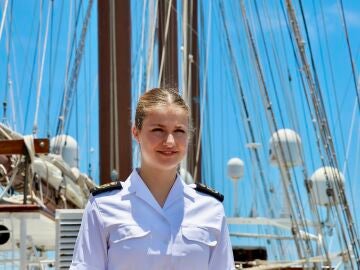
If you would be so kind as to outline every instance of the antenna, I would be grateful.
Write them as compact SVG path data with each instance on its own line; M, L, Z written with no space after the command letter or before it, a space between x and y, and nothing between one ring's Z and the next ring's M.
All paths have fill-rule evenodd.
M254 143L250 143L246 144L246 146L250 151L251 152L252 166L251 166L253 182L254 186L257 186L256 181L255 171L254 167L256 163L254 158L256 154L257 149L261 147L261 145L260 143L252 142ZM253 200L249 216L252 217L253 217L257 216L256 203L256 198L255 193L256 189L254 187L253 190Z
M228 174L229 177L233 180L234 190L234 214L235 218L240 216L238 204L238 180L243 177L244 173L244 163L240 158L234 157L229 160L227 164Z
M289 169L302 164L301 153L301 140L299 135L294 131L290 129L280 129L271 135L270 142L270 150L269 154L270 162L273 166L279 167L282 181L283 185L283 209L280 216L286 218L290 217L290 212L291 202L289 196L286 195L287 188L290 184L290 180Z
M313 198L313 200L317 205L326 207L327 211L327 215L324 223L328 223L330 218L329 215L329 211L331 207L342 203L339 199L339 192L335 187L338 185L344 187L345 183L345 179L343 174L336 168L328 166L324 166L326 167L321 167L314 172L310 177L311 185L310 193Z

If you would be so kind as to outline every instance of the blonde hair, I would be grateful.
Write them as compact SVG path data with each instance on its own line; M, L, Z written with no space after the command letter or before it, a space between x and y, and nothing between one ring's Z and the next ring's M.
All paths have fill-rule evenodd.
M141 97L140 97L136 107L135 120L135 128L141 131L143 123L147 112L152 108L161 105L169 105L173 104L178 106L183 109L188 113L189 125L189 130L191 130L191 113L189 107L181 96L176 88L154 88L144 93Z

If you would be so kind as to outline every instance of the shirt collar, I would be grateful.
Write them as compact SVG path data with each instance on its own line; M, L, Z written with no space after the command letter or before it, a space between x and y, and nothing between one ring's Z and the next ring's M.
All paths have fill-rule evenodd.
M162 213L165 209L169 207L176 201L184 196L184 183L178 173L174 183L168 195L163 208L161 208L149 189L140 176L137 170L138 169L134 169L129 178L126 182L128 182L128 193L135 193L137 197L148 203L151 207L158 211Z
M176 201L184 196L184 183L179 174L178 173L175 181L168 195L165 203L163 208L165 209L169 207Z

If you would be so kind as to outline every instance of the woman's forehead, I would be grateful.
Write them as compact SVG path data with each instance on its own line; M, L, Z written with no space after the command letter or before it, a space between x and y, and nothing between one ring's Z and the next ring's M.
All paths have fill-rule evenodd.
M188 111L184 108L178 105L174 104L160 104L158 105L152 106L146 109L146 115L155 114L160 114L169 113L183 115L188 115Z
M146 113L144 121L150 124L160 124L166 122L173 122L175 123L187 125L188 124L189 116L188 112L183 108L179 106L171 104L169 105L162 105L154 106L150 108L146 111Z

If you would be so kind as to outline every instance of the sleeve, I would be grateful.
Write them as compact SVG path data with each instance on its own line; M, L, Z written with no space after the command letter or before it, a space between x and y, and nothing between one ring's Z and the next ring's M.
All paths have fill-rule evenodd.
M84 211L80 229L79 231L74 249L74 252L71 267L70 265L70 270L84 270L107 269L107 242L104 229L100 219L99 212L97 207L96 202L92 196Z
M209 266L209 270L216 270L220 269L229 270L234 270L235 268L232 247L228 229L225 216L223 216L219 243L215 246L211 254L211 256Z

